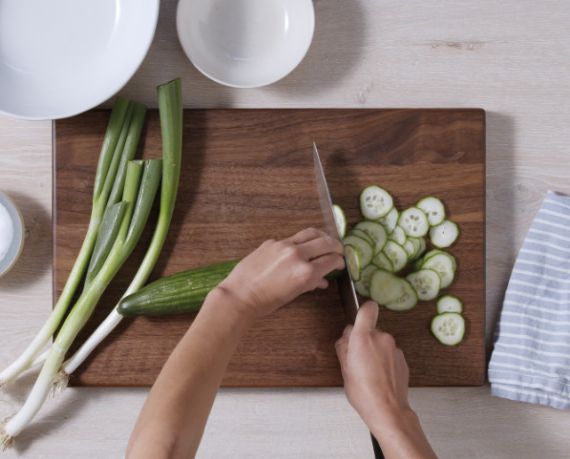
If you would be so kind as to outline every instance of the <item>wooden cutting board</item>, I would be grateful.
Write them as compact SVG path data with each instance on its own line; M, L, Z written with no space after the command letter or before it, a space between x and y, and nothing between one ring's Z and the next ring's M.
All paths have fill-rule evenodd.
M436 310L433 302L421 303L411 312L396 313L381 309L380 326L393 334L408 359L413 386L462 385L481 385L485 377L484 326L485 302L484 242L485 230L485 112L477 109L413 110L362 110L298 109L289 110L186 110L184 121L184 157L179 197L170 234L153 278L215 262L242 257L268 238L284 238L308 226L322 227L312 165L311 146L314 139L318 143L334 201L344 208L351 224L359 220L358 194L365 185L379 184L391 191L401 207L412 205L425 194L442 197L452 218L461 225L462 234L452 252L460 260L457 280L450 291L464 300L468 329L465 341L455 349L442 346L429 333L429 323ZM328 290L306 294L274 314L258 322L242 340L222 382L226 386L337 386L343 384L333 346L346 322L335 285ZM93 180L98 154L109 115L108 111L92 111L85 114L56 122L55 167L55 289L59 294L81 244L89 218ZM151 386L167 357L192 322L193 316L126 320L72 377L72 384L99 386ZM125 288L146 248L150 230L110 287L80 339L84 339L111 309ZM157 111L150 111L141 152L147 158L162 154Z

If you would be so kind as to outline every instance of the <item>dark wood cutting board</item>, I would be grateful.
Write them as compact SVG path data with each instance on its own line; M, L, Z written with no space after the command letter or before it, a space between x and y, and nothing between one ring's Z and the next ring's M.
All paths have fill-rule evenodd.
M485 296L484 249L485 225L485 112L477 109L413 110L332 110L263 110L186 110L184 122L184 152L181 185L172 228L153 278L207 264L242 257L267 238L284 238L308 226L322 226L313 173L311 146L314 139L318 143L334 201L344 208L351 224L359 220L358 194L368 184L379 184L391 191L400 207L410 206L426 194L442 197L452 218L461 225L461 239L451 251L459 260L458 278L450 291L464 300L468 329L465 341L457 348L445 348L430 335L429 325L436 308L433 302L421 303L411 312L395 313L382 309L380 326L394 335L407 356L413 386L454 385L481 385L485 378L484 328ZM343 384L333 346L345 324L345 318L335 285L328 290L306 294L288 306L261 321L242 340L224 378L224 386L334 386ZM95 111L56 122L55 167L55 291L59 294L82 241L90 213L93 176L109 112ZM126 320L72 378L72 384L100 386L151 386L168 355L192 322L192 315L166 318ZM143 254L150 232L107 291L80 339L84 339L110 310L125 288ZM161 155L161 142L157 112L150 111L141 152L147 158Z

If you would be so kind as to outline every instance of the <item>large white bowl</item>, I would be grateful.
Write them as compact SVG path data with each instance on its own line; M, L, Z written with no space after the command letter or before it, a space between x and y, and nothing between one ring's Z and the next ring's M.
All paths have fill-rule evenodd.
M4 193L0 192L0 204L5 208L12 223L13 232L11 241L5 254L0 260L0 277L7 273L14 265L20 256L23 248L25 228L22 216L14 202Z
M240 88L250 88L263 86L276 82L288 74L301 62L309 48L313 36L315 20L312 0L180 0L177 12L177 27L179 39L186 54L197 69L212 80L228 86Z
M119 91L130 79L142 62L150 46L155 31L159 9L159 0L0 0L0 113L27 119L55 119L71 116L95 107Z

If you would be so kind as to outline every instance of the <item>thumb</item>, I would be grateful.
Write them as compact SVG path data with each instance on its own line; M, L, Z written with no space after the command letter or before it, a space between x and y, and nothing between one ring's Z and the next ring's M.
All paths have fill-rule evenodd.
M377 304L372 301L368 301L359 308L353 329L361 331L371 331L377 328L376 327L379 315L379 308Z

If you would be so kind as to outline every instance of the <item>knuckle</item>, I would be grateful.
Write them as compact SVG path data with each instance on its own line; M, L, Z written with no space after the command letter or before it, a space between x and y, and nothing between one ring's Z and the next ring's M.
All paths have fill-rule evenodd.
M390 348L395 348L396 346L395 340L393 336L392 335L387 333L383 333L380 338L385 346L392 347Z
M313 273L313 269L312 265L308 262L303 262L298 265L297 270L297 276L303 281L307 281L312 277Z

